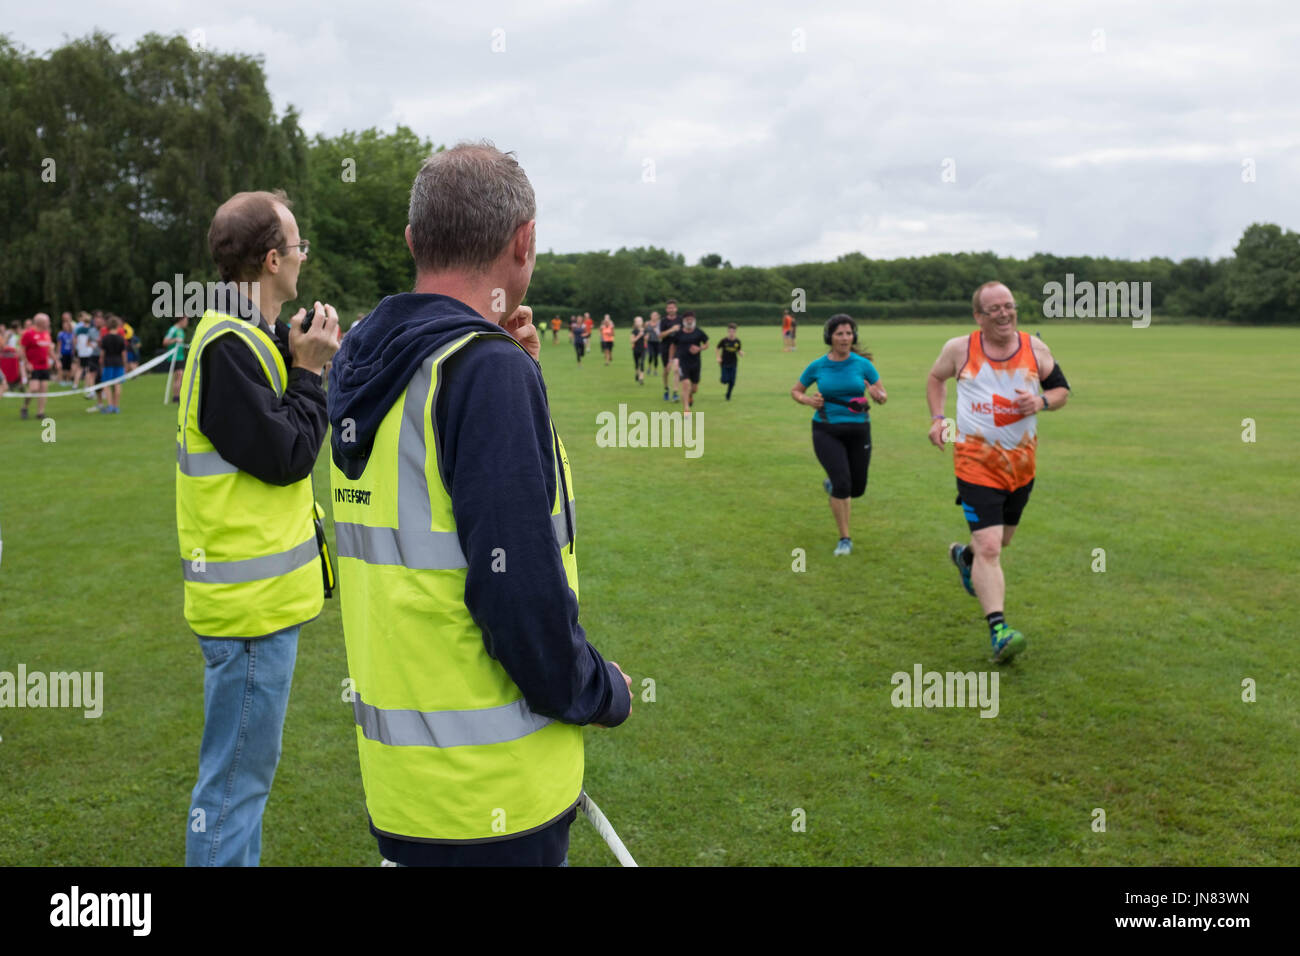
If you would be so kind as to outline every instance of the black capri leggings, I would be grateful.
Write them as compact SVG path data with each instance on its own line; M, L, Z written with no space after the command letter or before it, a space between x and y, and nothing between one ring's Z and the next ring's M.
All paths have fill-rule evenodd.
M634 348L633 353L635 370L641 372L645 371L645 350L642 348Z
M861 497L866 489L871 452L870 423L830 423L813 420L812 433L814 451L832 484L831 496L838 498Z

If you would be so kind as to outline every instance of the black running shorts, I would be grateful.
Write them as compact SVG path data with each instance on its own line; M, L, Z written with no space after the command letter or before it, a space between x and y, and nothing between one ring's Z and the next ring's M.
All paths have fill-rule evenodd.
M1033 489L1034 480L1016 490L1012 491L970 483L958 478L956 504L962 508L971 531L1002 525L1017 526Z

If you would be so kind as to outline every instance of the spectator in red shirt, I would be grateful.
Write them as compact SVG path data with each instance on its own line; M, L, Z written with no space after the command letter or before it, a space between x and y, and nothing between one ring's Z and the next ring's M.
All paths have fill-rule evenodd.
M37 409L37 418L44 418L46 397L54 361L54 344L49 333L50 327L50 317L44 313L38 313L34 318L32 327L25 329L20 340L25 363L29 371L28 394L40 394ZM31 399L25 397L20 413L22 420L29 417L28 407Z

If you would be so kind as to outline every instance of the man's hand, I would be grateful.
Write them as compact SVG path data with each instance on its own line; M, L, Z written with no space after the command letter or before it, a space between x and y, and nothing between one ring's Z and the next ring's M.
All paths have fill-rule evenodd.
M540 362L540 341L537 330L533 323L533 313L531 307L520 305L509 317L502 320L501 325L535 360Z
M867 392L876 403L882 405L887 401L887 393L883 386L877 384L868 385Z
M701 351L700 346L696 344L692 344L689 348L690 353L694 355L699 353Z
M325 364L331 360L340 347L341 333L337 312L333 307L317 301L313 303L315 311L312 324L306 333L301 332L301 324L306 314L306 309L299 309L290 319L289 347L293 358L293 365L321 376Z
M634 699L631 689L631 679L621 668L616 662L609 661L619 672L626 684L629 696L629 717L631 712L632 702ZM591 725L603 729L607 729L606 725L596 724Z
M1028 391L1021 389L1016 389L1016 403L1017 409L1023 417L1035 414L1042 409L1042 401L1040 397Z
M933 420L929 432L929 441L942 451L945 446L943 439L944 428L947 420L943 418Z

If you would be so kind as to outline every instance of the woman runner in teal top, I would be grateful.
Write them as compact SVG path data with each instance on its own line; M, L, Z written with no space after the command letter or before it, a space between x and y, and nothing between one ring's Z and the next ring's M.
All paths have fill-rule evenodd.
M808 365L791 391L794 401L815 408L812 426L814 452L827 474L822 486L830 497L830 505L840 537L833 553L838 556L851 554L850 521L851 499L865 494L871 450L870 426L866 395L878 404L884 404L888 397L870 357L854 349L858 339L856 323L847 314L837 314L826 322L823 338L831 351ZM816 383L818 394L809 395L806 388Z

